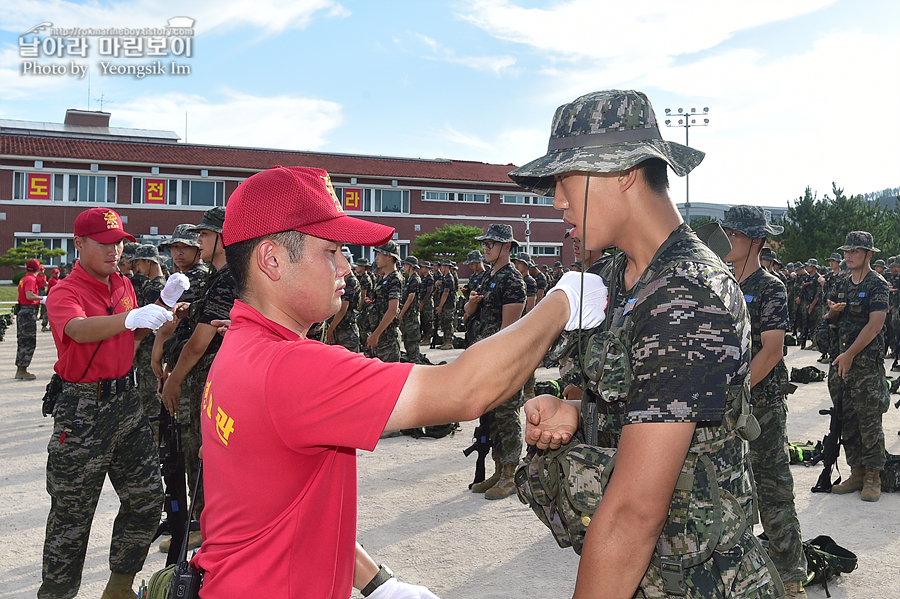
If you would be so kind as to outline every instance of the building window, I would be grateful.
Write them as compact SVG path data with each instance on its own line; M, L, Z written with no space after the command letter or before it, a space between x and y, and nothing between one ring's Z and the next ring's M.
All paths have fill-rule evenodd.
M490 198L489 194L477 193L447 192L427 191L423 191L421 197L422 201L446 201L469 202L490 203Z
M552 206L553 204L554 198L552 197L539 196L533 198L533 203L539 205L548 205Z
M67 254L61 257L48 258L46 263L41 263L46 267L55 267L62 263L73 263L78 257L71 234L67 236L53 237L28 238L24 237L16 237L15 242L16 248L27 242L41 241L47 249L63 249L67 251Z
M501 195L501 203L506 204L528 204L528 199L526 196L516 195Z
M529 246L531 251L530 253L534 256L560 256L560 246L555 246L533 245L533 244Z
M553 197L540 197L516 195L501 195L501 203L506 204L522 204L545 205L553 205Z
M457 193L457 201L466 202L474 202L487 203L490 197L486 194Z
M13 183L13 200L43 200L96 203L116 203L116 176L81 175L54 173L37 173L15 172Z
M424 191L422 194L422 199L429 201L450 201L450 192Z
M380 189L363 189L363 211L370 212L401 213L408 214L410 211L410 196L408 190Z
M145 178L133 178L132 183L132 204L161 205L203 206L225 206L225 181L209 181Z

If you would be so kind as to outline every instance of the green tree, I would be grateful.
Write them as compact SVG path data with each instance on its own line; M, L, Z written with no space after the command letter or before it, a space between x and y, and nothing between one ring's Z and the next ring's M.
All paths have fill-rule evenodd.
M719 220L713 217L705 216L693 218L690 219L690 226L692 229L696 229L699 227L709 223L715 222L719 222Z
M0 257L0 267L9 267L24 268L27 261L31 259L38 259L42 264L50 260L50 258L59 257L66 255L66 250L61 249L51 249L46 247L42 241L37 240L23 243L17 247L10 248L7 252Z
M432 233L428 233L417 236L413 243L415 250L411 253L421 260L431 260L447 258L456 262L465 260L469 252L480 247L475 238L483 234L481 228L457 224L447 224Z

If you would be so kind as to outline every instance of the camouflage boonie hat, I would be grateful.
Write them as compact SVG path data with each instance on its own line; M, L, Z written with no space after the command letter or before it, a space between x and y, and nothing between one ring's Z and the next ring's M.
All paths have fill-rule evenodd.
M808 266L818 268L819 266L816 258L810 258L806 263L805 265Z
M549 269L548 265L544 264L541 264L539 268L540 268L541 271L548 271Z
M527 266L532 267L536 266L533 260L528 253L523 252L519 252L514 256L514 261L519 261L525 263Z
M141 244L136 242L126 242L123 247L121 256L128 261L132 259L134 254L137 249L141 247Z
M757 206L739 205L731 208L726 212L724 222L721 224L722 228L731 229L742 233L752 239L758 239L772 235L778 235L784 232L783 226L773 225L768 223L763 209Z
M562 268L563 266L561 261L555 261L553 265L553 268Z
M441 259L440 266L451 266L451 267L455 265L455 263L449 259Z
M833 252L829 258L829 261L836 261L840 262L843 259L841 255L835 252L834 254Z
M178 224L175 228L170 238L161 242L159 247L169 247L175 243L182 243L186 245L199 248L198 233L191 230L194 225L186 224Z
M135 260L141 259L154 261L161 266L163 263L160 258L157 247L151 244L145 244L139 246L135 251L132 259Z
M371 263L364 257L360 258L355 260L354 265L354 266L367 267L371 267Z
M467 254L467 260L463 263L467 265L483 261L484 257L482 253L478 250L473 250Z
M701 162L705 154L695 149L662 139L652 106L644 93L633 90L606 90L589 93L557 108L553 119L547 154L509 173L510 178L520 185L544 196L552 197L555 192L555 175L572 171L605 173L623 171L647 159L656 158L664 160L678 176L684 176Z
M189 225L187 231L199 233L202 230L209 230L222 235L225 218L225 207L216 207L205 211L200 224L196 225Z
M402 264L407 265L409 265L414 267L418 267L419 263L418 259L414 256L411 255L406 258L402 260Z
M767 260L776 261L777 259L776 255L771 248L764 248L760 255L760 260Z
M511 225L499 224L491 224L483 235L475 237L476 241L490 240L502 243L511 243L513 247L517 247L521 244L514 239Z
M863 249L875 252L881 252L878 248L874 247L873 238L870 233L863 231L853 231L848 233L845 239L845 244L837 249L843 251L857 249Z
M419 264L420 267L430 268L431 267L431 263L428 261L422 260Z
M398 243L392 241L388 241L388 242L380 246L373 248L376 252L393 257L397 261L401 260Z
M580 261L576 261L571 264L570 268L576 268L580 270L583 269L583 266L581 262Z
M884 260L880 259L874 261L873 266L878 266L883 268L887 266Z

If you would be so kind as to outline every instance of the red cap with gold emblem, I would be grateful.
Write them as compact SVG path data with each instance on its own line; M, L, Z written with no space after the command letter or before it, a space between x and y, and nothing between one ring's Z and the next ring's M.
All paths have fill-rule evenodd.
M136 238L124 230L120 216L113 210L106 208L97 207L86 210L77 216L74 225L74 236L88 237L102 244L112 244L124 239L134 242Z
M394 228L348 216L344 211L327 172L317 168L276 166L250 177L239 186L227 201L223 238L225 246L275 233L293 230L328 240L368 246L379 246L393 237Z

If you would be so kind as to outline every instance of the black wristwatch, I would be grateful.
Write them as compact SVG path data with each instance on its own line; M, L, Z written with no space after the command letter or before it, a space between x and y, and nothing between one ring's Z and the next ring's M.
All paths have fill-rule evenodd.
M381 564L377 573L374 577L361 591L362 597L367 597L388 580L394 577L393 572L385 565Z

